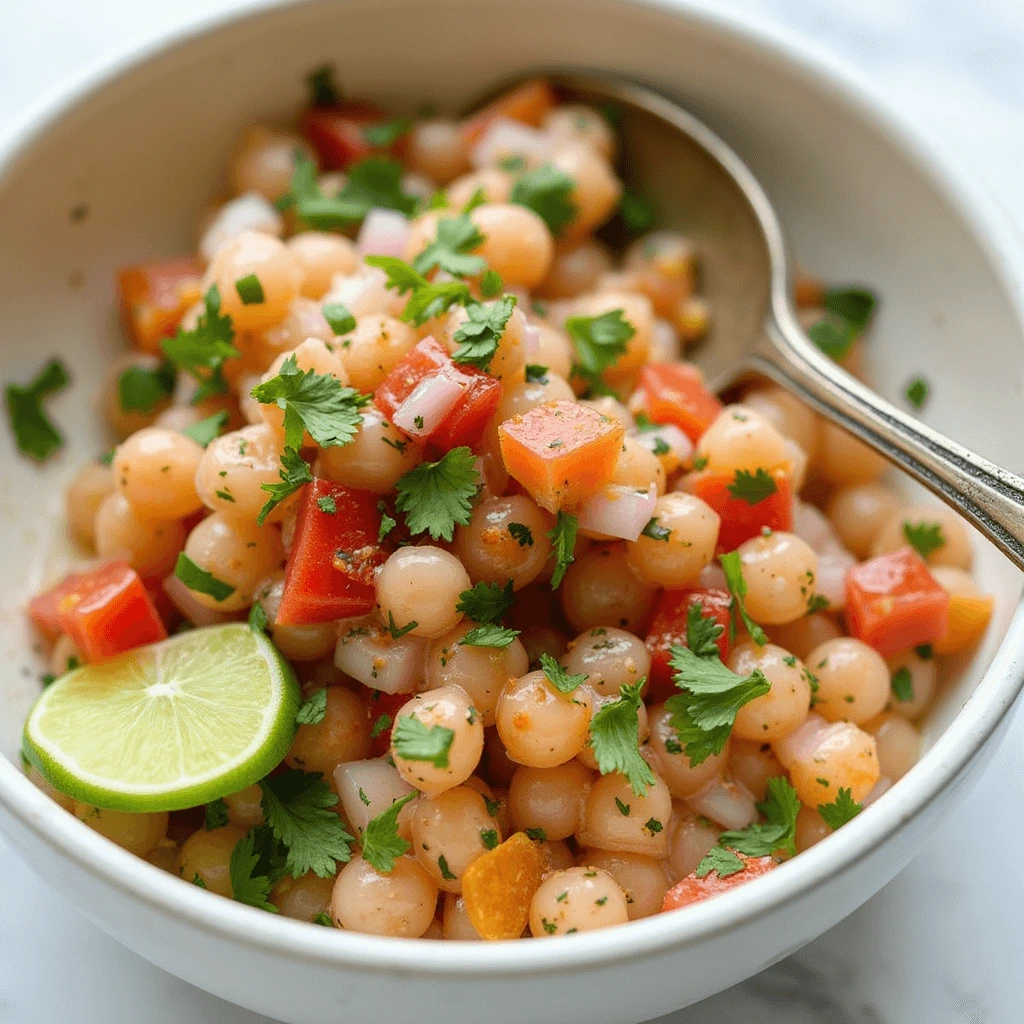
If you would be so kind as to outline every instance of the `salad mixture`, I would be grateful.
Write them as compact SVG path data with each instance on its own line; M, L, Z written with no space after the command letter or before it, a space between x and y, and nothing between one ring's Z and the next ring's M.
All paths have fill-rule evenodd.
M526 81L467 119L390 117L372 104L344 98L322 68L296 130L252 127L228 166L229 195L200 226L197 251L123 268L116 281L130 351L112 367L102 409L121 443L77 473L66 492L69 533L91 559L31 601L29 616L49 646L50 676L24 727L25 770L57 803L113 842L209 893L324 926L389 936L495 940L580 933L687 906L774 870L852 819L910 769L919 753L917 721L935 697L945 659L973 646L985 630L994 603L972 581L969 531L945 507L907 505L885 481L883 458L776 387L758 382L724 405L682 353L705 336L714 316L696 289L699 252L616 177L617 111L564 102L545 80ZM801 277L797 295L815 343L857 374L874 295ZM42 461L62 445L44 402L69 379L57 360L28 385L8 385L7 406L20 450ZM916 379L906 397L919 408L928 384Z

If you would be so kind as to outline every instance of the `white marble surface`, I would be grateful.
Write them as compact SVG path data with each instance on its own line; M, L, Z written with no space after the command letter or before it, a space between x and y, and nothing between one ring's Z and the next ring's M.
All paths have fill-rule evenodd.
M1024 962L1021 957L1021 919L1024 915L1024 877L1019 869L1019 822L1024 799L1024 716L1020 715L973 797L907 870L850 919L788 960L736 988L663 1020L662 1024L1017 1024L1024 1019ZM814 39L867 72L888 91L895 106L930 126L1001 196L1009 213L1024 230L1020 172L1024 155L1024 3L1015 0L731 0L731 9L770 17ZM0 1024L54 1024L72 1019L89 1024L259 1024L267 1020L217 1000L161 972L114 943L45 888L0 840ZM140 39L151 37L210 11L245 6L244 0L56 0L43 5L0 0L0 129L61 78Z

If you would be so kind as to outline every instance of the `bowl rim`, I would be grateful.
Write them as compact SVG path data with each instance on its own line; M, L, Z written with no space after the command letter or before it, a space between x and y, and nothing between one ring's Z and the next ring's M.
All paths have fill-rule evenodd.
M813 891L870 854L898 830L921 814L966 768L1001 723L1024 685L1024 607L1021 603L975 691L918 764L865 814L785 866L735 891L689 908L686 914L663 914L630 923L628 933L616 928L583 934L570 943L505 942L483 943L394 939L313 927L226 900L211 901L209 895L112 844L60 808L10 762L0 756L0 807L57 855L69 858L102 885L121 890L158 913L259 952L313 964L352 968L393 977L502 979L600 968L613 962L622 965L717 936ZM970 230L1014 306L1018 326L1024 325L1024 257L1019 238L997 203L928 128L908 125L867 77L826 48L762 16L719 9L706 0L616 0L621 6L658 11L771 57L871 123L938 189ZM35 102L0 137L0 181L27 151L74 108L156 56L167 54L215 31L321 4L322 0L257 0L230 11L203 15L170 32L163 32L90 65Z

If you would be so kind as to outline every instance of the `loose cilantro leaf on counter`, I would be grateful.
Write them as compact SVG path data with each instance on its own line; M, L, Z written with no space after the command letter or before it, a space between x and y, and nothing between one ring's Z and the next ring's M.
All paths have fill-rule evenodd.
M184 428L183 433L194 440L204 448L217 438L229 420L229 414L226 410L222 410L190 426Z
M19 451L37 461L43 461L63 446L63 438L44 410L43 399L64 389L69 384L69 375L61 360L52 359L30 383L24 386L12 383L6 386L5 396L9 420Z
M600 772L604 774L615 771L625 776L636 796L643 796L655 780L655 776L639 751L639 724L638 711L641 701L640 693L647 678L642 676L634 685L626 684L622 686L619 699L602 706L593 717L590 724L590 740Z
M432 539L452 540L455 526L469 524L472 507L472 499L476 496L480 479L475 464L475 457L469 448L463 446L452 449L436 462L423 462L402 476L396 484L397 497L396 508L406 514L406 523L413 536L428 531Z
M261 508L257 518L257 525L262 525L271 511L282 501L313 479L309 466L295 448L285 445L281 457L280 483L262 484L260 488L271 495Z
M514 183L509 196L509 202L529 208L540 216L554 235L558 235L576 216L578 206L569 198L576 184L571 177L549 164L545 164L524 174Z
M553 590L558 588L564 578L566 572L574 560L573 552L575 547L578 530L578 521L576 517L568 513L558 511L555 527L547 533L547 537L552 541L552 550L551 554L555 559L555 568L550 585Z
M222 798L219 798L206 804L204 825L205 830L209 831L229 824L229 819L227 806Z
M176 374L174 366L168 362L164 362L154 369L150 369L140 366L130 366L121 372L117 381L118 406L125 412L134 411L146 414L153 412L157 405L171 396L175 388Z
M362 128L362 134L365 141L371 146L378 148L386 148L392 145L402 136L410 132L414 123L411 118L398 118L389 121L385 121L367 125Z
M488 304L474 303L467 306L468 319L459 326L452 337L460 346L452 357L454 362L472 365L486 372L517 302L516 297L510 295Z
M516 637L520 635L520 631L493 624L479 626L469 631L458 641L459 645L495 648L507 648Z
M274 880L268 875L257 871L261 858L256 849L257 837L257 830L253 829L234 846L231 855L229 865L232 894L236 901L275 913L279 910L268 899Z
M395 861L409 850L411 844L398 834L398 816L402 808L419 794L414 791L396 801L386 810L376 816L368 822L362 836L362 857L378 872L388 874L394 869Z
M422 276L437 268L459 278L474 276L482 273L487 267L486 261L478 255L470 254L486 240L468 214L464 212L458 216L438 219L436 236L413 261L413 268Z
M758 504L777 492L777 485L775 479L762 468L758 468L755 473L745 470L736 470L734 480L728 485L727 489L734 498L740 499L752 506Z
M338 862L344 863L350 860L352 836L348 834L338 815L333 809L339 800L319 773L305 773L295 768L261 781L263 813L274 835L287 849L285 871L297 879L309 871L324 879L335 874Z
M200 384L192 398L193 405L212 395L225 393L229 389L221 371L224 361L241 356L233 343L234 333L231 316L221 314L221 298L217 285L211 285L204 297L205 310L199 317L195 328L189 331L179 327L174 336L163 340L160 348L177 370L187 372Z
M449 764L449 752L455 735L454 731L445 727L436 725L429 728L413 715L405 715L397 720L392 731L392 747L397 755L406 761L421 761L430 763L437 768L447 768Z
M902 525L903 537L925 560L933 553L944 546L946 542L940 523L936 522L927 522L913 523L905 520Z
M235 588L203 569L184 553L180 551L175 567L174 574L180 580L191 590L208 595L218 602L223 601L235 592Z
M853 800L852 795L852 790L848 788L840 788L834 801L830 803L817 805L817 810L827 825L833 830L837 829L851 820L861 812L863 805Z
M327 688L321 687L310 694L301 704L296 715L296 724L301 725L313 725L321 723L326 715L327 703Z
M560 692L564 694L571 693L588 678L587 674L570 674L549 654L545 652L540 655L540 666L547 680Z
M744 602L747 592L747 585L743 576L741 559L737 550L718 557L726 577L727 586L732 596L730 607L732 615L730 629L730 640L735 638L737 616L741 619L755 644L763 647L768 641L763 629L750 618L746 611Z
M923 407L929 396L929 385L923 377L917 376L907 384L904 394L908 401L915 409L919 410Z

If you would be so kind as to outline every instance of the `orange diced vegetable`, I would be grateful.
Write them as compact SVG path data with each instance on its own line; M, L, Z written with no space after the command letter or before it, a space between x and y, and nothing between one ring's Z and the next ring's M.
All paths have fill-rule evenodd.
M547 81L542 79L534 79L525 82L497 98L464 122L462 131L468 146L474 145L482 136L494 121L500 118L506 118L534 126L540 126L547 114L556 104L557 100L553 89Z
M795 276L794 283L794 295L797 308L813 308L822 306L826 290L824 282L819 278L803 273L798 272Z
M934 643L945 636L949 622L950 596L936 581L919 555L909 546L853 566L846 575L847 608L846 615L850 634L866 643L885 656L925 643Z
M202 269L192 257L179 257L125 268L116 275L122 314L126 328L135 346L143 351L156 354L164 337L173 335L184 313L201 298Z
M935 653L945 655L960 653L972 646L981 638L987 628L994 606L994 598L990 595L952 594L950 600L948 626L944 635L933 643Z
M475 930L485 940L506 940L519 938L528 924L531 900L541 883L546 866L540 844L530 840L523 832L517 832L495 848L474 860L463 873L462 892L467 914Z
M701 372L694 366L684 363L649 363L643 367L640 374L638 390L641 394L648 415L655 423L670 423L676 425L695 443L722 411L722 403L706 388Z
M792 529L792 490L788 475L782 470L776 469L769 474L775 485L775 491L753 504L741 497L737 497L734 492L737 487L737 474L707 470L692 474L685 481L686 489L709 505L721 518L717 549L718 554L733 551L742 543L760 534L766 528L772 531L788 531Z
M509 474L519 482L540 506L553 513L581 502L611 479L625 432L621 423L603 415L591 407L568 401L559 401L544 404L504 422L498 427L502 458Z
M714 870L701 878L692 873L666 892L663 904L662 912L691 905L724 893L767 873L776 867L777 863L771 856L753 857L738 853L738 857L746 863L744 869L722 879Z

